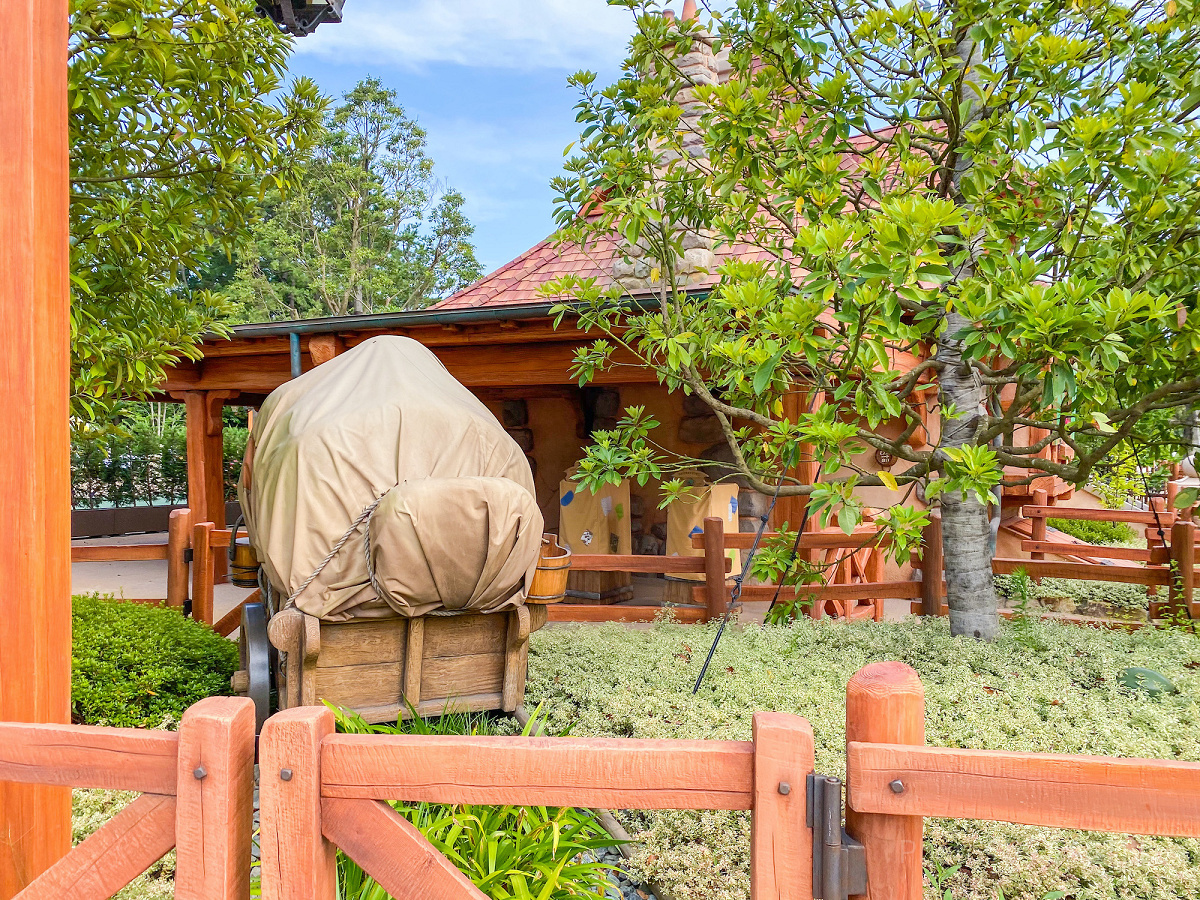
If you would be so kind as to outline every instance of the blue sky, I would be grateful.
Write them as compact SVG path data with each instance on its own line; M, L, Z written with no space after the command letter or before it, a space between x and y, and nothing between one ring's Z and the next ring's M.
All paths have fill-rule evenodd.
M290 71L313 77L326 93L339 96L368 74L381 78L426 131L438 175L466 196L466 211L476 228L476 247L485 271L492 271L553 231L551 178L561 171L563 149L579 135L572 110L578 95L565 83L568 74L584 67L598 72L604 84L616 79L633 24L627 10L610 8L599 0L346 0L343 24L321 26L314 35L297 41Z

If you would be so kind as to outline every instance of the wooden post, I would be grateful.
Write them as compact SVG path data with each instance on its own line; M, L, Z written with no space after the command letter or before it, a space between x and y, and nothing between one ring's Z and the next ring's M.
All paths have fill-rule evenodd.
M921 561L922 583L921 587L922 605L921 614L927 616L941 616L942 600L943 566L943 548L940 509L932 509L930 513L930 522L922 531L922 557Z
M880 662L858 670L847 686L846 741L898 744L923 745L925 741L924 720L924 689L917 674L910 666L897 662ZM854 795L850 789L853 773L847 775L846 826L848 833L863 844L866 851L869 900L922 900L922 854L923 820L920 816L899 816L859 813L854 810Z
M178 900L249 900L254 789L255 713L253 702L244 697L211 697L199 701L184 713L179 730L175 829L177 852L175 895Z
M209 625L213 625L214 609L214 576L212 560L211 536L216 527L210 522L202 522L194 525L192 535L192 619Z
M188 505L197 521L213 523L216 529L226 528L225 512L222 411L225 401L237 395L237 391L189 391L172 395L183 399L186 411L188 487ZM227 559L219 553L213 560L215 578L223 579L227 573Z
M810 724L800 716L769 712L758 712L753 715L754 773L751 848L751 897L755 900L799 900L812 897L812 832L805 826L806 779L815 767L814 737Z
M67 723L69 719L71 666L69 404L69 310L67 74L68 4L63 0L17 0L4 4L0 36L0 337L0 386L7 400L0 411L0 532L0 721ZM0 782L0 898L9 899L57 861L71 847L70 789Z
M1039 514L1030 517L1031 527L1031 539L1035 541L1045 541L1047 537L1047 520L1043 515ZM1046 506L1048 502L1048 492L1044 490L1034 490L1033 495L1033 506L1038 507ZM1030 555L1031 560L1045 560L1045 552L1033 551Z
M321 788L321 743L335 731L333 712L326 707L297 707L279 712L265 722L260 739L260 839L263 900L333 900L337 894L335 848L323 835Z
M718 517L707 517L704 521L704 549L707 615L708 620L718 619L724 615L728 604L726 585L724 534L724 521Z
M1171 543L1170 552L1172 563L1172 578L1168 593L1168 609L1171 615L1181 618L1189 618L1192 614L1195 580L1195 524L1189 521L1176 521L1171 528Z
M170 512L168 528L167 567L167 601L169 606L182 608L188 599L188 564L186 560L186 550L190 547L193 523L191 509L183 508Z

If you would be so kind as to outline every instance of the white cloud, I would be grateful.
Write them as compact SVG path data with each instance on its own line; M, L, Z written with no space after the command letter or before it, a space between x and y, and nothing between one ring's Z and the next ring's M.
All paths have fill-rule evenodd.
M296 53L330 59L349 60L362 64L416 69L435 63L531 70L545 68L572 71L582 68L610 68L620 63L634 25L626 9L610 7L601 0L387 0L346 0L342 24L321 26L313 35L296 42Z

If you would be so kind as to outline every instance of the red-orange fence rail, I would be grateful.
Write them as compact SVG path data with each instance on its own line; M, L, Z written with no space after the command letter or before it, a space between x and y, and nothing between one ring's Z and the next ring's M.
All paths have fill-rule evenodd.
M924 746L924 691L916 672L902 663L890 662L871 665L858 672L847 686L847 831L865 846L869 900L919 900L922 896L921 837L924 817L996 820L1048 827L1184 837L1200 837L1200 763L946 748Z
M0 723L0 781L141 792L141 796L16 895L21 900L60 896L80 900L107 900L168 851L177 848L175 896L181 900L242 900L248 896L254 781L254 707L245 698L207 698L186 710L177 733L66 725Z
M335 847L340 847L397 900L480 900L485 896L385 801L668 809L752 809L751 893L754 900L807 900L812 897L812 838L807 826L805 782L814 765L813 733L804 718L774 712L754 715L752 742L670 741L511 737L336 736L332 712L320 707L288 709L269 719L261 734L260 770L262 882L263 900L332 900L336 890Z

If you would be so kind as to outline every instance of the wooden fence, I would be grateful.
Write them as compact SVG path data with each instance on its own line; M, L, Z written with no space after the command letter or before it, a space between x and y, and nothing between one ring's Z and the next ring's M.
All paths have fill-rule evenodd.
M66 725L0 723L0 780L35 784L141 792L141 796L18 893L20 900L67 897L77 900L104 900L121 889L172 848L177 850L175 897L181 900L242 900L248 896L254 784L254 705L246 698L207 698L192 706L183 716L178 733Z

